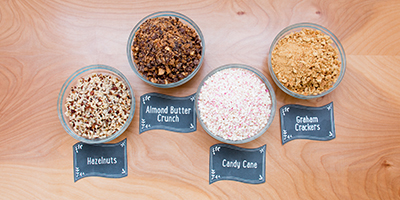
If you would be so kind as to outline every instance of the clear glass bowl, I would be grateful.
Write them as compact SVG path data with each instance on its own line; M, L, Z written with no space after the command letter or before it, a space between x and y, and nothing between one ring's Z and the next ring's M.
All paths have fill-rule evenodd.
M270 48L268 61L269 69L271 75L274 81L281 90L293 97L301 99L309 99L321 97L331 92L339 85L343 78L345 73L346 67L346 56L343 48L340 42L336 36L332 32L325 28L319 25L311 23L297 23L299 24L294 24L287 27L280 31L273 41ZM337 49L339 53L339 61L341 61L340 73L338 78L332 87L325 91L317 95L304 95L296 93L292 91L287 88L279 81L274 72L271 62L272 57L272 53L276 45L281 39L290 34L294 32L300 32L303 28L318 30L327 35L332 39L333 43L333 47Z
M240 64L228 64L215 69L208 74L206 76L202 81L199 86L197 90L195 102L196 110L197 117L200 123L203 128L209 135L218 140L225 143L232 144L241 144L249 142L259 137L267 131L273 121L275 115L277 104L275 94L273 89L271 85L265 76L261 72L254 68L246 65ZM271 111L270 116L266 125L255 135L249 138L241 140L228 140L214 134L208 128L204 123L201 118L201 112L198 107L198 100L200 92L203 86L205 81L213 75L218 72L230 68L239 68L247 70L253 72L266 86L269 92L271 100Z
M201 67L204 59L205 51L205 43L203 35L199 27L191 19L184 15L180 13L171 11L160 11L162 12L157 12L149 15L144 18L138 22L131 32L127 44L127 48L126 50L129 64L137 76L145 82L153 86L161 88L171 88L179 86L187 82L194 77ZM196 31L201 41L202 49L201 58L199 63L194 70L194 71L180 81L167 84L154 83L148 80L137 70L137 66L134 60L131 48L135 37L136 33L140 27L147 19L156 18L158 17L173 17L173 18L177 17L182 22L192 28Z
M116 69L112 67L104 65L91 65L82 68L73 73L66 81L63 85L60 91L58 98L57 106L58 116L61 123L66 132L74 138L82 142L90 144L105 143L113 140L119 136L127 129L131 122L133 118L135 109L135 98L134 93L130 84L126 77L122 73ZM75 133L70 124L67 122L68 118L65 114L66 109L65 107L66 99L70 92L72 87L76 85L81 78L89 76L94 73L99 73L111 75L117 77L124 82L125 85L129 88L129 92L131 97L131 107L129 116L127 120L123 126L115 133L110 136L103 139L89 139L82 137Z

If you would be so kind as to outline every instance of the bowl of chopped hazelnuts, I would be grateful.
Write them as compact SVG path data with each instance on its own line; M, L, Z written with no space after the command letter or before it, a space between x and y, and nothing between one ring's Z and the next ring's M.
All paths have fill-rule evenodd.
M130 34L127 45L127 56L131 67L140 79L153 86L161 88L170 88L179 86L185 83L195 76L201 67L203 61L205 50L205 43L202 33L199 28L191 19L184 15L173 11L163 11L151 14L142 19L133 29Z
M129 126L133 118L135 109L135 98L133 90L127 78L119 71L111 66L96 64L81 68L75 72L66 80L61 89L58 97L57 106L58 116L61 124L67 133L77 140L85 143L92 144L105 143L113 140L120 136Z

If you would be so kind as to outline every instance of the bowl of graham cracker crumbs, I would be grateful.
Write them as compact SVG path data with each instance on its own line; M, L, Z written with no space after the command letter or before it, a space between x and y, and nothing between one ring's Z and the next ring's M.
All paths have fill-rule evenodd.
M153 86L161 88L170 88L179 86L185 83L195 76L202 64L205 52L205 42L201 31L194 21L183 14L171 11L162 11L148 15L138 22L131 32L127 44L127 56L131 67L137 76L145 82Z
M344 50L340 42L332 32L325 28L319 25L311 23L299 23L287 27L278 33L271 45L269 53L268 63L270 72L273 79L280 89L291 96L302 99L309 99L321 97L333 91L340 83L344 76L346 68L346 58Z
M132 88L127 79L120 71L112 67L104 65L91 65L82 68L73 73L65 82L60 91L57 104L58 116L61 123L66 132L76 139L82 142L92 144L108 142L116 138L124 132L128 127L133 118L135 109L135 98Z

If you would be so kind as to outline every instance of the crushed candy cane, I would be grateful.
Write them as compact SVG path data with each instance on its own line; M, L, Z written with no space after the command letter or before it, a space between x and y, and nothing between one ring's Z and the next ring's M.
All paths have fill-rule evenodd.
M234 141L247 139L258 134L267 124L271 114L272 102L268 89L261 79L254 73L248 70L240 68L228 68L215 73L206 80L200 90L198 101L199 117L211 133L224 139Z

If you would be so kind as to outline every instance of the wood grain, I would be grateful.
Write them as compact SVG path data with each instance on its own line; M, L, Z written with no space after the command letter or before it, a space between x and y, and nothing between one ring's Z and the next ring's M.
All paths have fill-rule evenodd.
M400 2L395 0L322 1L318 0L294 1L195 1L135 1L121 0L83 1L5 0L0 2L0 194L6 199L234 199L400 199L400 20ZM230 63L243 63L257 68L265 74L274 87L279 107L292 103L310 106L321 106L333 101L337 139L325 142L304 140L295 140L281 146L279 115L263 136L249 143L236 146L252 148L267 144L267 178L265 184L253 185L230 181L221 181L208 185L209 147L219 142L211 138L200 126L196 132L184 134L158 130L149 131L139 135L139 115L137 111L130 126L115 142L128 138L128 177L120 179L92 177L73 182L72 155L72 145L77 142L64 131L58 119L56 105L60 88L66 79L79 68L96 63L110 65L122 71L133 85L136 99L147 92L156 92L176 96L186 96L194 93L203 77L216 67ZM196 22L204 34L206 45L205 59L201 70L192 80L182 86L172 89L162 89L151 87L139 79L130 68L125 51L129 33L137 22L145 16L159 10L171 10L183 13ZM285 27L296 22L315 22L331 30L341 41L347 55L347 70L343 81L335 91L321 98L313 100L299 100L286 95L273 83L267 65L269 47L276 34Z

